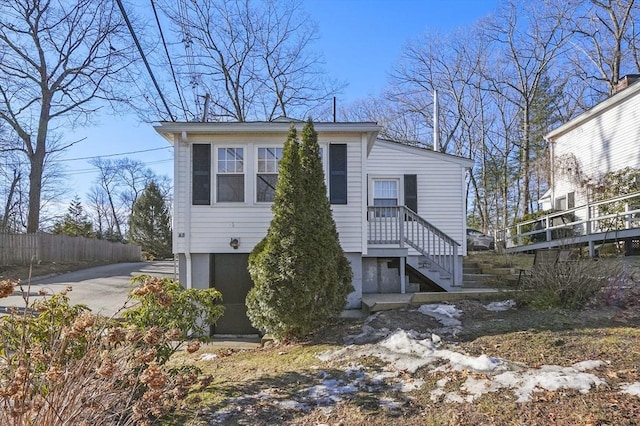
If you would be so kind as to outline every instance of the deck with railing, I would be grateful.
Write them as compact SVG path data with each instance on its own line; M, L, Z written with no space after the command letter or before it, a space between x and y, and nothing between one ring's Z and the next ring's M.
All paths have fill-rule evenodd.
M369 206L367 219L368 229L368 245L373 246L388 246L402 248L412 248L425 258L430 268L436 269L442 274L450 278L453 286L456 282L456 272L459 261L458 254L459 243L454 240L413 211L405 206Z
M554 212L532 220L524 221L501 231L496 236L497 244L503 247L509 252L517 252L564 246L572 246L587 245L591 256L595 255L595 245L607 242L623 241L640 238L640 192L591 203L563 211Z

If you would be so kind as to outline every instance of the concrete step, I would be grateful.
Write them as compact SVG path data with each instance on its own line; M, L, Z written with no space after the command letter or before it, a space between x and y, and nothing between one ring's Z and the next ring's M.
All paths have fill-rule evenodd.
M509 294L503 290L477 288L475 289L461 289L456 291L444 292L426 292L399 294L363 294L362 299L362 311L366 314L374 312L386 310L403 309L419 306L423 304L448 302L466 299L480 299L504 294L507 299Z
M448 301L453 301L467 299L475 299L502 294L504 294L504 291L500 291L493 289L474 289L472 290L461 290L448 292L430 293L425 292L423 293L414 293L411 302L411 306L417 306L428 303L436 303Z

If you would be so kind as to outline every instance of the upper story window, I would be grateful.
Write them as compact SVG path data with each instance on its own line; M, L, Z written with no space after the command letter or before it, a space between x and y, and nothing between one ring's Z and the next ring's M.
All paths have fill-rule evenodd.
M257 155L256 193L256 202L271 202L274 200L278 174L278 166L283 154L283 148L258 148Z
M216 185L217 202L244 202L244 148L218 148L217 153L217 172L216 176L217 186Z

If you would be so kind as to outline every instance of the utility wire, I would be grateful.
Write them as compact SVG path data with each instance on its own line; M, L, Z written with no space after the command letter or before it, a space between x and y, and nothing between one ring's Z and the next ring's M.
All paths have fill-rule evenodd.
M117 153L102 155L90 156L86 157L70 158L50 160L49 159L48 164L56 164L62 162L78 161L83 160L88 160L98 158L102 158L115 157L125 155L141 153L156 151L167 149L171 149L174 147L168 146L167 147L155 148L150 149ZM12 166L10 167L19 166L26 166L26 163L12 163L6 162L6 166Z
M81 174L97 173L101 170L95 167L91 168L75 169L70 170L66 170L61 172L64 176L69 176ZM163 159L165 160L160 160L148 162L145 162L144 165L147 166L166 163L174 161L171 159Z
M191 87L194 93L194 100L196 107L196 111L199 111L200 107L200 98L197 93L198 82L199 78L196 72L196 68L194 62L194 56L192 46L193 42L192 37L186 24L188 20L189 11L187 6L185 0L178 0L177 3L179 18L179 22L183 37L182 41L184 45L187 65ZM196 112L195 117L199 116Z
M126 24L135 43L142 58L148 72L161 99L171 119L174 123L176 121L166 101L158 84L149 64L142 48L134 31L130 21L127 15L121 0L116 0Z
M167 146L168 147L155 148L143 150L133 151L128 152L118 153L103 155L99 155L86 157L82 157L67 159L53 160L56 162L64 162L81 160L85 160L97 158L103 158L119 156L124 155L134 154L148 152L157 151L166 149L170 149L173 147Z
M164 48L168 61L173 79L175 84L176 90L186 119L187 115L187 111L185 105L179 85L176 76L170 54L169 53L164 35L158 15L156 7L154 0L150 0L151 5L153 10L156 21Z

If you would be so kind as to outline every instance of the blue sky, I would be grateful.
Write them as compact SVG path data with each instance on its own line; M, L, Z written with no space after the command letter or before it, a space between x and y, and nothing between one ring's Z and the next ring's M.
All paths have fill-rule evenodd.
M494 11L499 0L304 0L305 9L318 24L320 33L316 47L325 57L326 69L331 77L348 83L348 87L337 99L339 104L346 105L370 95L378 94L385 86L388 74L398 59L403 45L430 30L439 29L445 32L470 24ZM82 158L127 153L126 157L143 161L158 174L173 177L172 152L167 142L155 132L149 124L142 123L134 116L117 118L105 116L96 118L97 125L89 128L79 129L69 136L69 140L86 139L71 148L60 157L68 172L70 192L67 200L60 200L64 210L75 194L84 200L96 176L90 164Z

